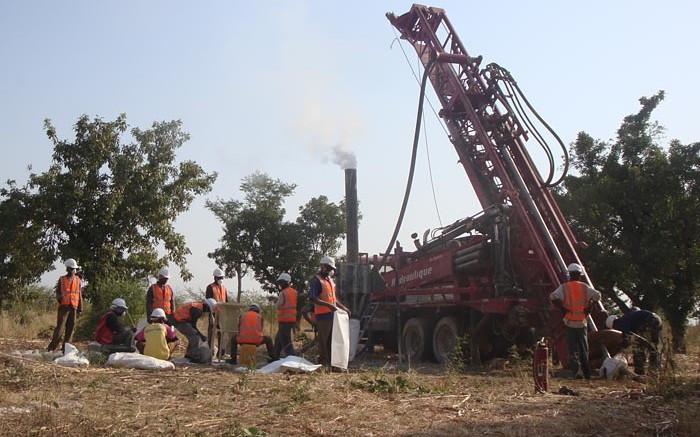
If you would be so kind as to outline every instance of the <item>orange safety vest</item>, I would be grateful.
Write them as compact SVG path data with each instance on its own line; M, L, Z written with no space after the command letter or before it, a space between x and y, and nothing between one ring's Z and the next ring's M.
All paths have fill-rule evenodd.
M107 318L111 312L111 311L102 316L99 320L96 327L93 338L94 340L103 345L112 344L113 340L113 334L111 330L106 323Z
M335 287L333 282L331 278L325 278L320 275L316 275L322 287L322 291L318 297L319 300L335 305L336 304L335 291ZM329 308L322 305L318 305L314 304L314 314L319 315L329 313L333 311Z
M297 293L295 289L291 287L288 287L281 291L281 295L284 297L284 302L278 310L278 314L277 321L283 323L292 323L296 322L297 312Z
M571 281L563 284L562 283L564 299L563 304L567 311L565 317L567 320L580 322L586 319L586 315L585 310L587 306L587 284L577 281Z
M227 290L225 286L223 285L220 286L214 282L210 285L212 289L212 297L218 302L216 303L222 302L226 302Z
M81 282L80 278L75 274L70 281L66 275L60 277L59 282L59 291L61 295L59 306L71 306L78 309L80 298Z
M152 310L158 308L162 308L166 314L172 314L172 310L171 303L173 294L172 290L170 286L166 284L164 288L162 288L156 283L151 286L152 294Z
M198 309L203 310L204 304L200 302L192 302L179 307L173 316L176 322L187 322L191 321L190 310L193 307Z
M256 311L248 311L239 317L239 332L237 336L237 343L242 344L250 344L259 345L263 340L263 319Z

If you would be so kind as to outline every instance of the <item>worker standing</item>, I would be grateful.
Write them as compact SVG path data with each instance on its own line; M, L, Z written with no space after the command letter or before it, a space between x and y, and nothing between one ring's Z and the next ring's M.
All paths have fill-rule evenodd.
M98 322L95 330L93 339L102 345L102 351L106 353L119 352L134 352L133 342L134 334L132 330L124 328L119 321L120 317L129 310L123 298L116 298L111 303L110 310L101 317Z
M82 287L81 278L77 275L78 265L74 259L70 258L64 262L67 274L60 277L56 286L55 290L58 303L57 322L52 339L47 348L48 351L55 351L63 335L63 340L62 351L65 351L65 344L71 341L76 319L80 314L82 310Z
M173 315L176 329L186 337L188 341L188 346L184 357L196 363L211 363L212 358L212 354L207 342L207 336L200 331L197 326L198 319L206 313L209 314L208 326L210 327L213 323L213 313L217 304L214 299L210 298L202 302L191 302L180 306Z
M258 346L265 343L268 355L268 361L272 362L276 360L271 337L263 334L263 319L260 313L260 306L254 303L249 306L248 311L244 313L239 317L238 334L232 341L230 364L237 364L237 345L251 345Z
M593 302L600 300L602 294L582 281L583 269L579 264L573 263L568 266L569 281L562 284L550 294L550 299L554 305L565 311L564 321L568 353L568 364L574 378L578 377L579 365L582 367L583 377L587 379L591 377L588 348L587 333L587 316L591 311Z
M280 290L280 292L275 305L277 310L278 329L274 343L274 356L279 357L292 355L296 355L291 335L297 321L297 291L291 287L291 276L287 273L281 273L277 280L277 285Z
M158 278L157 282L151 285L147 291L146 300L146 313L150 316L155 308L162 308L166 314L167 322L172 325L174 323L173 316L173 312L175 311L174 294L172 288L167 283L170 277L168 268L162 267L158 273Z
M317 337L317 345L319 354L318 363L326 367L330 367L331 357L331 344L334 313L339 308L347 312L350 317L350 311L335 297L335 285L331 275L335 268L335 262L333 258L325 256L320 261L319 272L311 279L308 293L309 299L314 305L314 313L316 321Z
M620 317L613 315L609 316L606 321L606 327L617 330L623 333L625 344L629 344L631 339L634 345L633 354L635 373L641 375L645 374L645 366L647 359L647 354L649 358L650 370L658 370L660 363L658 348L662 326L662 322L659 316L651 311L636 309L625 314ZM643 338L641 339L636 337L632 338L632 333Z
M220 268L215 268L213 272L214 281L207 286L205 293L205 298L209 299L210 298L214 299L218 303L224 303L228 302L228 296L226 287L223 285L224 273ZM221 334L218 323L218 319L216 320L217 326L212 325L207 334L210 339L214 340L212 336L215 327L217 330L217 336L215 345L217 346L217 350L221 350L220 344Z
M156 308L152 313L149 319L149 324L136 334L135 338L138 350L144 355L163 360L168 360L179 341L174 329L166 323L166 315L162 308Z

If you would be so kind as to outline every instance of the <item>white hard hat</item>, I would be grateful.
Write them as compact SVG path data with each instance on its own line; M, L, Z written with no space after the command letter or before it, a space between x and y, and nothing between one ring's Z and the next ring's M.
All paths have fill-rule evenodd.
M579 264L575 263L571 263L567 268L568 271L571 272L579 273L583 273L583 269Z
M328 256L321 257L320 264L325 264L329 265L332 269L335 269L336 268L334 259L333 258Z
M165 278L170 278L169 271L170 270L166 267L162 267L159 271L157 276L161 276Z
M64 262L65 267L69 268L78 269L79 267L77 263L74 259L70 258Z
M157 308L153 310L150 317L152 319L164 319L166 318L166 314L164 310L161 308Z
M613 329L613 323L617 318L617 316L615 315L611 315L609 316L608 316L605 323L608 329Z
M205 301L205 302L208 306L212 312L213 312L216 306L217 306L217 302L215 299L211 298L207 298Z
M215 268L217 269L214 269L213 274L214 277L223 277L225 276L223 271L219 268Z
M111 303L111 307L114 308L118 308L116 307L122 308L125 310L129 309L128 308L126 304L124 299L120 298L115 298Z
M289 283L291 283L291 277L288 273L284 272L286 273L282 273L278 276L277 281L285 281Z
M250 311L254 311L259 313L260 312L260 308L258 304L254 303L250 305L249 308Z

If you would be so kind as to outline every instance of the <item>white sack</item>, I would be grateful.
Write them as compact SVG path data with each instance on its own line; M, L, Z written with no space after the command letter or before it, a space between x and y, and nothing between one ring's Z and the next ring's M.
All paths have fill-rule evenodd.
M349 321L348 314L344 311L339 309L334 312L332 337L331 346L331 366L337 367L341 369L347 370L350 346Z
M618 355L619 356L606 358L603 363L599 370L600 377L607 377L607 379L616 379L625 375L627 369L628 363L626 359Z
M116 367L134 368L138 369L155 370L170 370L175 368L174 364L171 362L136 353L117 352L109 355L106 365Z
M81 354L72 344L66 343L65 346L65 351L63 356L55 359L54 363L64 366L69 367L88 367L89 363L88 359Z
M360 327L360 320L356 319L349 319L349 333L350 337L349 350L349 361L353 361L356 354L357 348L359 343Z
M284 373L288 372L293 373L309 373L314 371L321 367L320 365L313 364L301 357L295 356L288 356L283 359L272 362L257 370L258 373Z

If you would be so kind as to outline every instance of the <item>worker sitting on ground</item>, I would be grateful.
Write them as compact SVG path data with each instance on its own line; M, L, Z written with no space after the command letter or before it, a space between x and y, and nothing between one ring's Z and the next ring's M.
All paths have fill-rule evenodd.
M103 353L124 352L132 352L135 350L133 346L133 340L134 334L132 330L124 328L118 320L128 309L125 302L122 298L117 298L112 301L110 310L99 319L94 334L94 340L101 344Z
M209 298L202 302L193 302L187 303L178 308L174 314L175 328L187 338L188 342L188 346L185 355L191 362L207 364L211 363L212 359L212 353L207 342L207 336L200 331L197 326L197 322L204 313L209 313L208 324L208 328L213 325L213 313L217 303L214 299Z
M140 353L157 359L166 360L170 359L172 352L177 345L179 340L173 328L166 323L166 314L162 308L155 308L149 319L149 324L137 333L135 337L137 347Z
M648 354L650 366L650 370L657 371L660 366L660 361L658 349L662 325L662 321L658 315L650 311L637 309L629 312L620 317L611 314L606 321L606 327L617 330L622 332L625 339L626 344L633 343L633 356L635 372L640 375L645 375L645 366Z
M264 342L266 346L268 355L268 361L272 362L276 360L274 354L272 340L270 336L263 335L263 319L260 313L260 306L254 303L249 306L249 310L239 317L238 334L232 341L231 356L229 363L234 365L238 363L237 354L237 345L245 346L250 345L257 347ZM248 365L251 363L242 363Z

